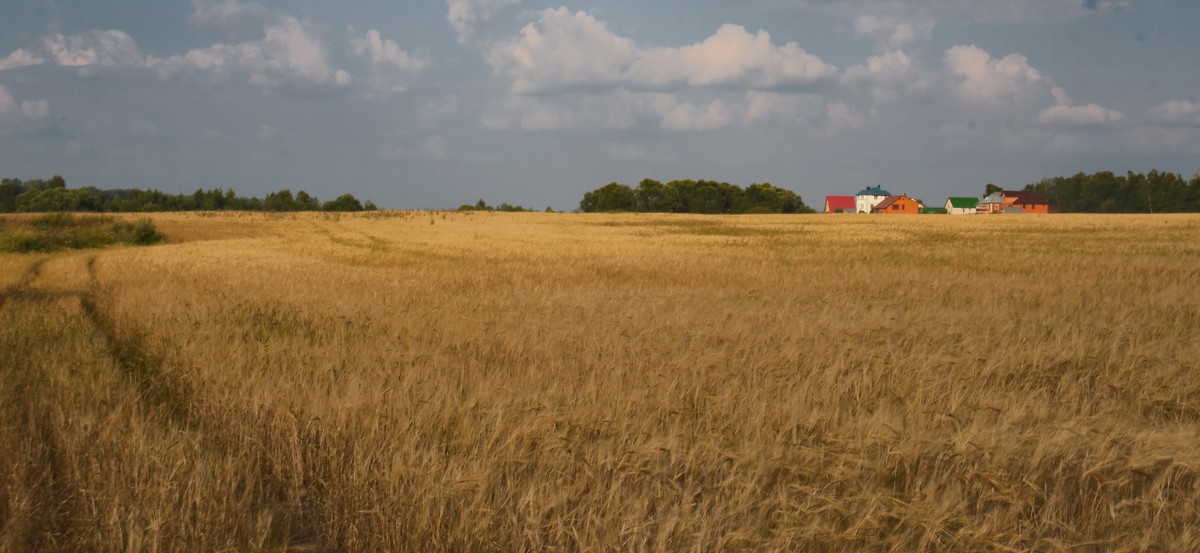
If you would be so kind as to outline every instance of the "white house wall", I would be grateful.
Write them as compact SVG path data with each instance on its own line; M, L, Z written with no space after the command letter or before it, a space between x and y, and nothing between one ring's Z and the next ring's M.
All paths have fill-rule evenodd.
M874 207L886 198L886 196L876 196L860 195L856 197L856 211L860 213L870 213L873 207Z

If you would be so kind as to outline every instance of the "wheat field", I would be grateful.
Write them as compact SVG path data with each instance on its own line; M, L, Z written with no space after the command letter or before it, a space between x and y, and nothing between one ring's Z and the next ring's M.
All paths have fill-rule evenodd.
M1200 538L1200 216L707 216L381 212L361 215L153 214L167 244L0 257L0 551L594 551L615 552L1198 551Z

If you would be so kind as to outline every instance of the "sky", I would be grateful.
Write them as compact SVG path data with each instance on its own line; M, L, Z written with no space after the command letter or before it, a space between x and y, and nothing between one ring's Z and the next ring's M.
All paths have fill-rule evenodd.
M534 208L575 209L584 192L614 181L634 186L641 180L709 179L744 185L767 182L798 192L810 206L875 185L939 204L949 195L980 195L988 182L1012 189L1050 177L1084 172L1169 171L1189 177L1200 169L1200 13L1193 0L443 0L242 1L238 0L18 0L0 10L0 176L27 179L62 174L70 187L153 188L176 194L217 187L257 196L285 188L328 200L347 192L390 209L445 209L482 199Z

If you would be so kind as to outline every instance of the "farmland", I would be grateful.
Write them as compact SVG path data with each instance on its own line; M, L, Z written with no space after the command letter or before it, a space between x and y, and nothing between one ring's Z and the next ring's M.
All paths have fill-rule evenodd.
M0 503L0 550L183 551L1200 551L1200 215L923 216L811 215L731 216L378 212L366 214L153 214L166 244L40 254L0 254Z

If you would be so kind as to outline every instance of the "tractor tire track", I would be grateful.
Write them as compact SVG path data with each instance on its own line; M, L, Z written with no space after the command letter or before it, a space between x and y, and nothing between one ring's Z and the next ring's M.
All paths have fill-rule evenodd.
M191 409L190 392L170 380L162 370L162 362L148 353L142 344L140 335L122 336L118 331L115 323L97 303L97 298L105 297L105 291L99 281L95 267L95 256L86 261L89 283L87 291L78 294L81 309L87 321L103 336L108 355L122 374L138 388L141 400L146 407L162 409L169 421L174 425L187 430L198 430L198 421Z
M31 293L30 287L35 279L40 275L42 267L47 259L39 259L30 265L21 276L16 284L6 287L0 291L0 309L11 299L25 297Z
M120 331L117 322L106 312L106 299L112 293L102 285L98 276L95 256L87 259L88 291L77 294L83 315L104 339L108 354L120 372L138 388L140 399L147 408L161 410L170 426L194 433L204 448L224 457L230 452L245 451L245 437L196 411L194 393L163 370L164 361L149 352L139 334ZM329 540L316 510L295 496L295 490L288 486L287 479L274 474L269 464L260 460L255 478L264 496L256 499L260 509L274 512L272 535L281 537L295 549L314 551L327 551L336 549L326 545ZM326 492L308 487L302 495L309 500Z
M220 458L241 452L258 444L247 444L244 437L210 419L204 420L194 406L194 393L163 370L164 361L148 351L140 334L123 330L109 313L108 299L111 293L100 281L94 256L86 260L87 286L85 290L51 291L37 289L35 285L48 258L33 262L16 283L0 290L0 309L12 301L36 303L53 310L56 299L69 298L77 299L81 318L102 338L102 353L107 356L126 381L136 388L138 398L148 412L162 415L147 417L146 421L193 434L202 446ZM86 500L81 494L87 483L77 482L69 461L71 455L59 424L34 395L20 407L21 425L29 438L26 450L40 468L27 476L29 484L40 499L33 507L36 526L25 533L22 543L36 550L70 550L77 536L73 533ZM300 493L274 472L259 452L258 470L251 477L258 490L254 501L261 510L275 513L270 534L293 549L312 551L331 551L339 548L329 546L328 533L317 506L327 491L307 485ZM37 380L35 374L20 374L16 378ZM23 386L35 393L36 386Z

